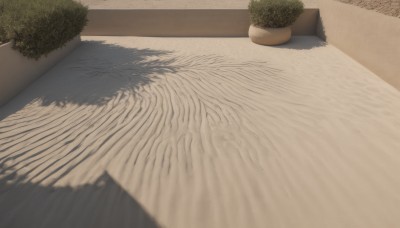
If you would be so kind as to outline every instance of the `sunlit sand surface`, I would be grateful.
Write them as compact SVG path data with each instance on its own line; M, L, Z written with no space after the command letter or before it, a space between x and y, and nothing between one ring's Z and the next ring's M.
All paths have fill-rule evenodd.
M296 37L288 44L278 47L266 47L255 45L245 38L177 38L87 37L80 47L13 100L0 109L0 227L165 227L178 228L243 227L328 228L349 227L356 228L400 228L400 93L341 52L313 37Z

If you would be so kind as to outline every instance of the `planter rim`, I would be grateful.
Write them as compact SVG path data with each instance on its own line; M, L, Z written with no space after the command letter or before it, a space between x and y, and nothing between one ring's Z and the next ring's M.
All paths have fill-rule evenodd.
M274 28L270 27L264 27L253 24L249 25L251 26L262 29L277 30L281 29L285 29L289 27L290 27L291 29L292 25L289 25L285 27Z
M270 46L274 46L283 44L289 41L291 37L291 27L289 26L281 28L267 28L259 27L252 25L251 25L249 29L249 36L252 42L256 43L257 44Z
M1 43L0 45L0 48L7 46L13 43L11 42L13 41L9 41L5 43Z
M63 58L79 45L81 38L77 36L63 47L57 50L55 50L47 56L45 56L35 61L24 56L17 51L12 49L12 41L0 45L0 107L9 101L13 97L15 96L30 84L36 79L42 75Z

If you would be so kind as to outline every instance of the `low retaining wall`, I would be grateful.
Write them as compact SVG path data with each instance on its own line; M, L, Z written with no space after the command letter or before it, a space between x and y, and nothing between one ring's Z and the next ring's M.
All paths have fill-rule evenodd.
M351 5L331 0L320 0L319 6L320 8L320 15L317 32L320 37L341 50L365 66L384 80L396 88L400 90L400 19L392 17Z
M149 9L128 9L130 10L90 9L88 16L89 22L82 34L90 36L145 36L168 37L247 37L250 23L249 19L250 17L247 9L157 9L153 10ZM292 27L293 35L315 35L318 12L318 8L307 8Z
M7 43L0 46L0 106L4 104L44 73L48 70L69 53L79 44L81 40L80 37L76 37L64 47L51 53L47 57L43 57L36 61L25 57L17 51L12 49L12 43Z

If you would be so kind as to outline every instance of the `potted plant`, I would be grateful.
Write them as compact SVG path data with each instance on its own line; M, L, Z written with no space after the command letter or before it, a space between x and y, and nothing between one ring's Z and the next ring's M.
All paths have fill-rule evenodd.
M66 44L80 34L87 22L87 18L88 8L77 1L69 0L0 0L0 43L12 42L13 49L17 50L24 56L38 60L41 56L46 56L53 51L63 47Z
M76 1L72 0L0 0L0 106L4 104L28 85L45 72L75 48L80 42L80 34L87 22L87 18L88 8Z
M299 0L251 0L248 7L249 8L251 24L249 30L249 38L255 43L263 45L277 45L285 43L291 39L291 26L304 10L304 4Z

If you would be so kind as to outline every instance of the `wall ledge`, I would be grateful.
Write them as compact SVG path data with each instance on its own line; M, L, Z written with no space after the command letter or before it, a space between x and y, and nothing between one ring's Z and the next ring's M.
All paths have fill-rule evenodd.
M51 68L79 45L81 41L80 36L77 36L63 47L54 51L45 57L42 57L38 60L30 59L24 56L20 53L12 48L12 42L10 42L0 45L0 106L2 106L19 93L35 80Z

